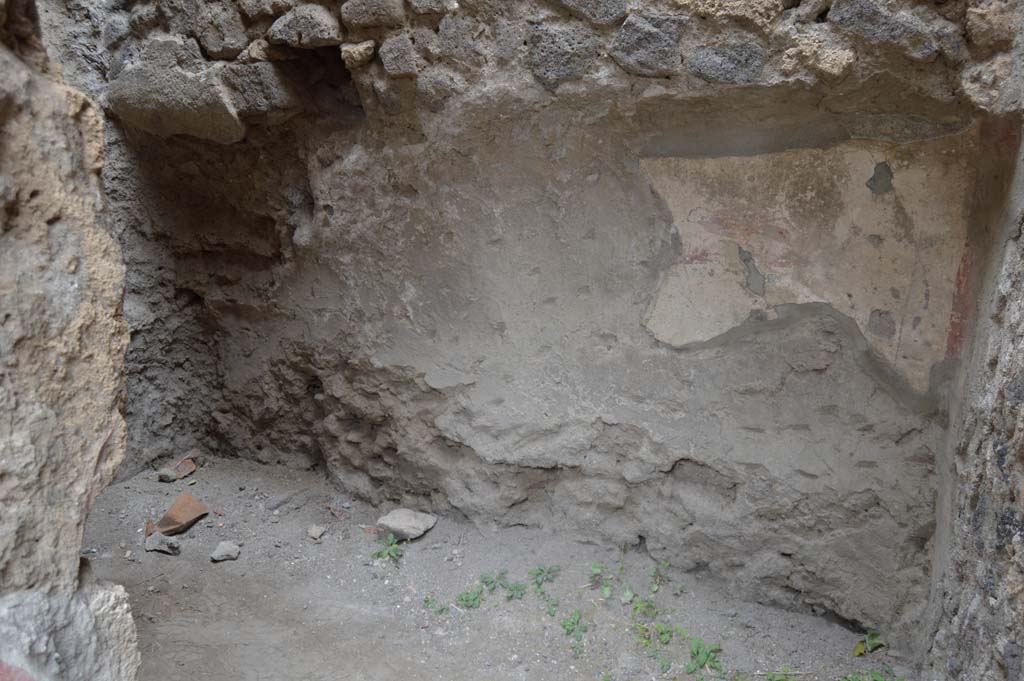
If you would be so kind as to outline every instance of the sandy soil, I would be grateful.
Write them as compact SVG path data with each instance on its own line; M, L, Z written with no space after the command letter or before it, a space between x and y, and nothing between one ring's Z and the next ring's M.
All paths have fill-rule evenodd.
M668 645L638 643L631 607L619 601L626 587L655 603L659 621L721 646L725 679L765 679L764 673L786 667L803 673L793 681L832 681L856 670L894 668L912 678L886 650L864 662L851 656L859 635L827 620L730 599L711 579L666 569L670 581L650 593L655 561L638 549L619 551L576 542L573 538L529 528L481 529L458 518L444 516L426 536L405 546L398 565L369 558L379 544L371 526L384 510L352 502L316 472L212 458L190 479L166 484L149 471L105 491L90 515L83 547L99 577L125 584L130 594L144 660L139 681L207 680L278 681L330 681L411 679L494 680L701 678L684 672L690 648L677 633ZM423 608L424 597L435 596L440 604L454 604L459 593L475 588L481 575L507 570L509 581L529 583L528 571L542 564L562 567L547 591L559 601L556 616L549 616L541 598L529 587L522 600L507 601L502 588L486 594L479 609L450 607L443 615ZM188 490L215 511L181 536L181 555L171 556L142 550L145 520L157 520L181 490ZM613 594L609 600L587 586L594 562L605 563ZM238 561L212 564L208 556L221 539L243 545ZM578 645L564 632L560 622L578 609L588 628ZM315 523L328 529L318 544L308 537L307 528ZM661 672L662 660L672 663L666 675Z

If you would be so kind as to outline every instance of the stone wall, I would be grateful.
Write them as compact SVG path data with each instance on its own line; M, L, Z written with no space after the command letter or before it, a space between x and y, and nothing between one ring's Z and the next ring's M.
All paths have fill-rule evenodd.
M125 450L126 426L120 411L127 330L121 314L123 271L117 246L102 224L99 173L102 162L102 118L89 99L60 83L59 73L41 52L31 4L0 2L0 412L0 636L0 679L119 681L133 678L138 664L134 629L124 588L94 581L79 553L86 514L97 494L112 478Z
M994 254L987 274L987 289L975 345L961 389L965 395L948 448L950 470L942 492L947 501L940 505L940 533L936 558L934 600L931 616L938 630L930 646L929 659L935 676L967 680L1008 680L1024 678L1024 457L1024 242L1020 239L1024 217L1024 157L1020 156L1020 121L1013 121L1004 128L1004 145L999 151L1014 160L1016 173L992 177L993 183L1009 182L1009 198L993 215Z
M128 472L196 445L220 454L325 468L339 483L364 497L463 513L479 523L551 525L598 541L638 545L689 569L708 571L752 599L828 613L919 645L933 567L937 513L955 485L944 458L960 358L968 343L986 257L997 251L988 208L1007 199L992 188L993 150L1006 143L986 121L1021 109L1019 14L1015 2L960 0L938 4L891 0L718 1L536 0L350 0L341 4L275 0L127 2L41 2L45 42L74 82L107 108L105 184L111 220L127 265L124 313L133 336L127 359Z

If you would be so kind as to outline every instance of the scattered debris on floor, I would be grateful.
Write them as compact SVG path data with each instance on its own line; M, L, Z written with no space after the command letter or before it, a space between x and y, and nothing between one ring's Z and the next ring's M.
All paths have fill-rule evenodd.
M168 466L161 467L157 472L157 477L160 482L168 483L183 479L194 473L197 469L197 454L198 450L194 450L176 463Z
M898 669L887 675L885 666L899 663L886 646L854 658L854 646L866 636L813 616L742 602L705 576L653 561L643 550L583 545L570 536L526 528L478 529L458 517L432 518L429 542L398 540L391 529L373 524L384 512L361 501L352 502L341 518L330 511L342 502L328 481L317 474L235 460L209 459L203 464L202 490L211 514L179 536L180 557L136 550L133 562L120 557L131 548L124 536L139 529L139 519L168 506L167 484L158 482L151 471L108 488L98 500L86 529L85 546L97 549L92 558L98 577L124 583L132 599L144 659L139 681L175 679L310 679L363 678L387 681L415 678L498 681L599 679L717 678L713 668L686 675L686 667L721 663L729 678L822 681L915 678ZM150 544L164 541L153 524ZM850 675L861 670L877 671L882 676ZM331 649L331 656L303 652Z
M397 540L410 540L418 538L434 527L437 521L436 516L403 508L392 511L377 520L377 525L387 532L393 534Z
M215 562L230 561L237 560L240 555L241 548L233 542L229 541L221 541L210 555L210 561Z
M187 530L200 519L209 513L209 509L191 494L187 492L181 492L168 511L155 525L155 531L165 535L172 535L179 534Z
M180 554L181 546L178 540L159 533L154 533L146 537L145 542L145 550L148 552L158 552L176 556Z

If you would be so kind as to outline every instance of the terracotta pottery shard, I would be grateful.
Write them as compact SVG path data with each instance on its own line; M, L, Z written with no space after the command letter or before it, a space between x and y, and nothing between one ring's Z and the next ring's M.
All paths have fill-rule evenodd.
M179 480L188 476L195 472L197 467L194 459L190 457L187 457L174 464L173 468Z
M144 536L147 538L153 534L155 530L155 525L151 520L147 520L146 523Z
M156 530L165 535L172 535L182 533L188 529L201 518L209 513L209 509L188 492L181 492L168 511L156 524Z

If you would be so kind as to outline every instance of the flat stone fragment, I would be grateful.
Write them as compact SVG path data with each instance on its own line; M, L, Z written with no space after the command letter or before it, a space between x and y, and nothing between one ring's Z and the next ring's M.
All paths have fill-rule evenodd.
M145 551L150 552L158 552L176 556L180 554L180 542L172 537L168 537L159 533L155 533L145 538Z
M598 25L611 25L621 21L627 12L627 0L557 0L559 4L575 15Z
M339 21L330 10L320 5L311 4L298 7L279 18L273 23L268 32L268 38L271 43L282 44L304 49L336 45L341 44L342 32Z
M391 37L384 41L379 51L379 57L386 73L391 77L414 77L417 73L417 57L415 48L408 34L404 33Z
M610 56L626 71L635 75L650 77L666 77L678 72L682 64L682 58L679 47L680 30L685 20L677 17L646 16L632 13L617 33L609 50Z
M405 10L403 0L350 0L341 6L341 15L343 23L349 28L384 27L399 27L405 22Z
M581 78L589 69L600 53L600 42L593 32L581 25L561 25L539 24L534 26L527 40L529 48L529 65L533 74L546 89L553 91L563 82Z
M307 536L311 539L317 542L321 539L326 532L326 528L322 526L318 525L313 525L307 528Z
M238 559L240 555L240 547L235 543L228 541L221 541L211 554L210 557L211 562L219 562Z
M364 66L372 60L374 53L375 43L372 39L358 43L341 44L340 50L342 59L347 69L351 71Z
M391 511L377 521L378 527L394 535L398 540L415 539L421 536L431 529L437 522L436 516L403 508Z

